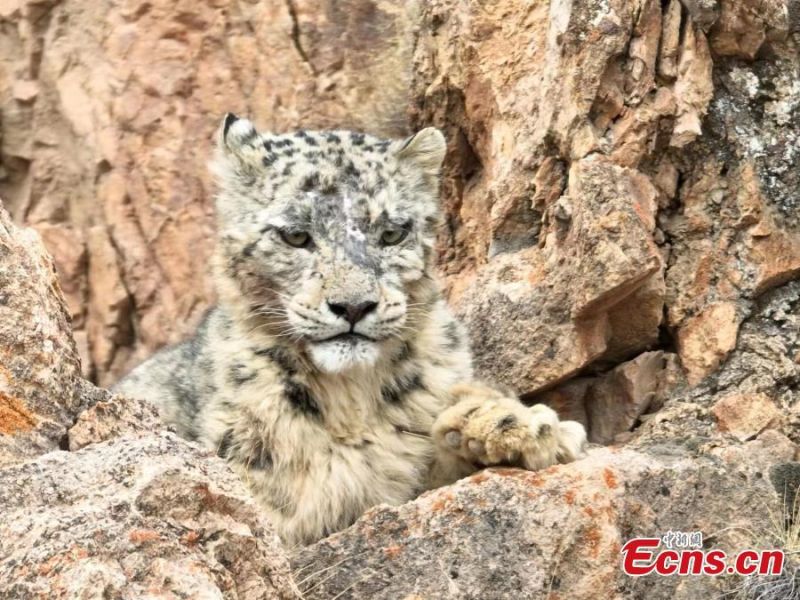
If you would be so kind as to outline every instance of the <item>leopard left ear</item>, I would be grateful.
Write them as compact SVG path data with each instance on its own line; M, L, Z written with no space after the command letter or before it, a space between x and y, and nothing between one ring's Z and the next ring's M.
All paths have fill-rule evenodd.
M411 162L428 175L439 175L447 149L445 137L439 129L433 127L429 127L422 130L405 140L399 142L395 153L398 160Z

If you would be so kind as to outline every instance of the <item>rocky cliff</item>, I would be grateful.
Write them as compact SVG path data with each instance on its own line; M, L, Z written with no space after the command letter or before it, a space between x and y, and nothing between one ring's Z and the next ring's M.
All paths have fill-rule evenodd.
M634 535L657 535L667 528L704 531L712 546L739 550L747 544L792 547L781 513L798 479L800 348L800 180L800 9L790 0L589 0L521 2L347 0L322 2L13 0L0 3L0 194L7 210L0 220L0 590L14 597L139 597L145 593L199 597L362 597L699 598L731 591L758 599L760 586L733 578L625 578L618 569L619 546ZM222 462L157 429L149 407L110 395L84 380L106 385L154 350L187 334L214 298L205 272L212 228L210 180L205 167L217 118L227 110L249 115L264 128L347 127L393 136L430 124L441 127L448 139L438 260L451 302L468 326L479 372L586 424L596 447L585 461L533 474L499 470L483 473L399 508L374 508L349 530L288 556Z

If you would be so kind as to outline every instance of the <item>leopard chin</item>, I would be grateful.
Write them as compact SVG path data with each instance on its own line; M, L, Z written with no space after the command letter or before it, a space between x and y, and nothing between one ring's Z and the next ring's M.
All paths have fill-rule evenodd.
M367 339L362 336L344 335L331 339L309 344L308 353L312 363L321 371L329 374L342 373L358 368L369 368L376 364L380 356L380 350L377 342Z

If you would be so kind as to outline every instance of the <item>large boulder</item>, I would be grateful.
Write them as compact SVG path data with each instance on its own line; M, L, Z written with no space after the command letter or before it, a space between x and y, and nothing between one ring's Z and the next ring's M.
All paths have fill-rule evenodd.
M448 487L424 494L418 500L400 507L377 507L367 512L353 527L296 553L293 560L298 583L305 598L538 598L672 598L689 600L716 597L732 587L731 581L709 577L628 577L620 568L622 545L632 537L660 537L670 531L703 532L707 546L733 553L768 538L773 529L769 514L780 514L779 498L765 476L772 463L792 458L794 446L773 442L768 447L721 458L659 455L631 450L597 449L577 463L534 472L505 469L486 470Z
M243 484L220 459L210 456L169 433L153 435L125 436L75 452L56 452L0 471L0 596L7 598L195 598L282 599L299 598L286 560L277 538L248 495Z

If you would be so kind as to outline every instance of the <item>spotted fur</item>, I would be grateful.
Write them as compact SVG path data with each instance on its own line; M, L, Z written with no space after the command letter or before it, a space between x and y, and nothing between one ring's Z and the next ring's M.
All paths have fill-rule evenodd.
M191 340L153 356L118 384L118 391L154 400L164 420L229 461L245 481L287 543L308 543L348 525L369 507L379 503L401 504L425 489L455 480L483 465L505 463L535 468L577 457L586 438L580 425L558 422L551 410L528 408L490 386L472 380L471 358L464 333L444 302L433 270L433 245L438 219L438 177L446 146L442 134L429 128L405 140L386 141L359 132L301 132L285 135L261 134L249 121L228 115L221 126L213 169L218 181L218 237L213 269L219 301Z

